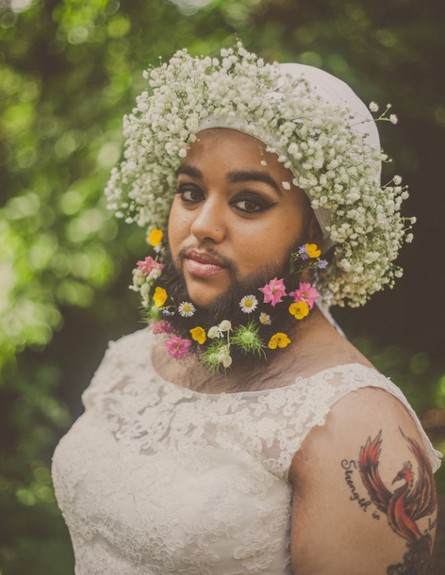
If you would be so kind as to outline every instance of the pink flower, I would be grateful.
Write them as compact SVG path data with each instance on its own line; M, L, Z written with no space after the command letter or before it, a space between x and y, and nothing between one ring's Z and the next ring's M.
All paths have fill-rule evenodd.
M288 294L293 297L295 302L305 301L311 310L317 299L319 294L318 290L308 283L300 282L299 289L295 290L295 291Z
M172 330L171 326L167 321L163 320L159 320L151 323L149 327L150 327L153 333L157 335L167 333L165 334L171 333Z
M276 277L263 287L258 289L264 294L264 303L271 303L272 306L274 306L278 303L282 302L282 297L286 295L286 288L282 279L278 280Z
M187 356L190 350L192 344L191 340L187 339L183 339L174 335L172 335L169 340L165 342L165 346L167 350L172 357L176 359L181 359Z
M144 273L148 275L149 275L152 270L155 269L162 271L164 264L158 262L151 257L152 256L147 256L144 260L138 261L137 264L138 268Z

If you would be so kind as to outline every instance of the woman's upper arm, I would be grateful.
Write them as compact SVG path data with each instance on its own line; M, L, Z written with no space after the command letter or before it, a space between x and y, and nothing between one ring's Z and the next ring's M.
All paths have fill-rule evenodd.
M294 490L291 526L291 548L293 569L299 575L370 575L408 573L415 575L427 573L435 531L436 517L436 495L432 470L415 423L400 402L384 391L367 388L347 395L335 405L323 427L313 429L294 458L290 475Z

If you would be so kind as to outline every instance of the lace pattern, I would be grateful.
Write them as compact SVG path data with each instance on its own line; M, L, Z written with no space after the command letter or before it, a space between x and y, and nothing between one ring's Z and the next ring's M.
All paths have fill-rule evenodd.
M111 345L90 386L82 395L86 410L59 444L54 455L53 476L57 498L72 536L78 575L110 574L127 575L177 573L188 575L264 573L282 575L290 572L289 543L289 514L291 491L287 476L291 461L309 431L316 425L323 425L333 404L350 391L369 386L385 389L404 404L417 422L434 469L439 466L439 455L433 449L414 413L398 388L383 376L371 369L355 364L341 366L321 372L309 378L299 378L290 386L268 390L213 394L199 393L164 381L154 370L150 360L153 337L147 330L130 335Z

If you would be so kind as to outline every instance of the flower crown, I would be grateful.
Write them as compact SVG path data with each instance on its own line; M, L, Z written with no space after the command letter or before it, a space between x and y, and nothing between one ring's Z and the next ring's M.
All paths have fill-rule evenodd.
M317 288L306 281L300 281L297 289L289 292L283 278L274 278L258 290L262 293L262 303L260 294L247 294L240 299L239 306L247 320L233 327L231 320L225 319L207 330L193 321L196 309L192 302L187 301L175 302L165 288L155 285L156 281L161 277L164 265L160 260L163 232L154 228L147 236L147 243L154 248L155 258L150 255L137 262L137 266L133 271L133 284L129 287L140 294L145 318L154 334L166 334L165 347L172 357L180 360L187 356L195 347L199 352L199 360L208 368L212 370L227 369L231 366L233 349L237 348L245 354L265 354L266 349L274 350L286 348L291 342L289 335L282 331L277 331L275 326L270 327L272 323L269 306L287 306L289 314L299 321L308 316L319 295ZM300 274L313 270L324 270L328 265L327 261L320 258L321 253L316 244L303 244L291 257L291 275ZM168 319L178 313L187 325L190 336L186 338L175 336Z
M292 183L305 191L314 210L323 210L330 215L330 222L325 228L334 244L329 267L320 271L317 286L326 304L355 307L364 304L370 296L402 275L402 270L393 264L404 241L412 241L411 225L416 219L402 217L400 213L401 203L409 194L397 175L387 184L381 187L375 167L388 158L381 150L367 144L364 136L352 128L353 117L347 109L326 103L303 77L294 78L281 72L278 63L266 64L254 54L247 52L239 42L234 49L221 50L221 58L193 57L184 50L177 52L169 62L143 73L149 87L138 98L132 113L124 118L125 148L123 158L113 170L105 191L109 208L128 223L165 229L168 215L176 184L175 172L199 130L211 119L224 121L225 126L243 131L265 143L268 151L277 154L278 158L294 175ZM394 114L388 115L389 106L377 119L397 122ZM283 188L290 189L290 182L283 182ZM370 110L376 112L376 104L371 103Z

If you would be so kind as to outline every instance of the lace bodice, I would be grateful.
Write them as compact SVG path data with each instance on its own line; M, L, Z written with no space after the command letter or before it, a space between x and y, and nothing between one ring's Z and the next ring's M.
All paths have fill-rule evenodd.
M166 382L152 369L151 354L154 336L145 329L111 344L83 399L86 410L59 444L54 454L53 477L56 495L71 534L75 555L77 575L164 575L168 573L187 575L239 575L254 574L283 575L290 572L289 527L291 489L287 477L291 459L312 427L323 424L333 404L350 391L369 386L385 389L402 401L417 422L434 469L439 466L439 456L426 437L414 413L398 388L375 370L354 363L322 371L308 378L299 378L290 386L268 390L213 394L200 393Z

